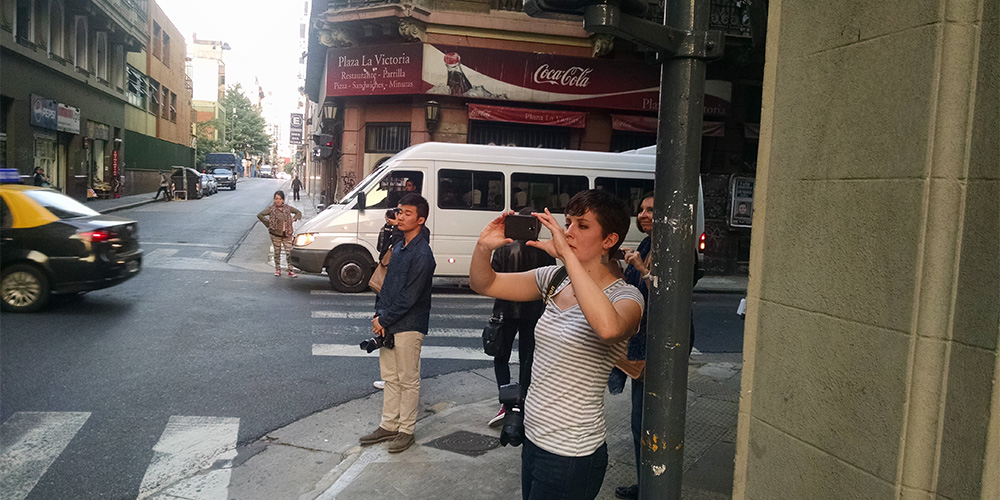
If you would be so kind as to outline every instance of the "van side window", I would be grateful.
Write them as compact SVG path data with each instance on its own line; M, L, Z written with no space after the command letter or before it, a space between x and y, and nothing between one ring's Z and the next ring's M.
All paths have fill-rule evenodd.
M441 169L438 174L438 207L443 209L503 211L504 176L502 172L491 172L445 169Z
M511 208L516 211L529 206L540 212L546 208L552 213L564 213L569 200L577 193L589 188L588 178L584 176L554 175L515 173L511 177L512 186L511 195Z
M366 209L384 209L397 206L400 198L408 192L415 192L422 195L423 189L423 173L419 171L412 171L396 170L389 173L367 191L366 196Z
M627 203L631 210L632 215L637 214L642 198L645 193L653 192L654 186L654 181L646 179L630 179L599 177L595 181L595 189L601 189L608 190Z

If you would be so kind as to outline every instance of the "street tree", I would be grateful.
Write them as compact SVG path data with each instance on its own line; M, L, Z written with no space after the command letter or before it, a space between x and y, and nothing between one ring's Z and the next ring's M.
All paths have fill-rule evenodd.
M219 124L225 132L222 141L222 150L241 153L243 158L265 155L269 152L272 146L272 139L266 132L266 124L259 107L252 104L249 98L245 95L242 86L238 83L227 88L220 104L226 111L224 122Z

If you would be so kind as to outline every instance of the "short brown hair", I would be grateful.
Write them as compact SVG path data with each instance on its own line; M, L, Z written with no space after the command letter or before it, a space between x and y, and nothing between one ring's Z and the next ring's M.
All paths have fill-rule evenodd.
M579 192L568 202L565 215L582 216L589 210L594 213L602 229L602 235L606 237L613 233L618 234L618 241L608 250L608 255L614 255L624 241L629 229L630 217L630 211L627 204L609 191L594 189Z

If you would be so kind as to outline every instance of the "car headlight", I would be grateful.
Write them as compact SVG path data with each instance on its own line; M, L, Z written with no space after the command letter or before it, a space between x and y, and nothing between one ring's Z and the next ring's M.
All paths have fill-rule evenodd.
M315 239L315 233L302 233L297 235L294 241L294 246L306 246L312 243Z

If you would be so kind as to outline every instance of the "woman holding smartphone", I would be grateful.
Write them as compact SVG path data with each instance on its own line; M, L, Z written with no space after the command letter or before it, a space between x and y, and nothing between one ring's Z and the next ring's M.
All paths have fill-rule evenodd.
M559 283L536 326L534 361L524 409L525 442L522 451L522 498L526 500L545 499L594 499L599 492L608 462L603 390L609 374L616 361L625 353L627 341L637 330L643 312L643 297L639 291L614 275L607 264L608 257L616 253L629 228L630 212L626 204L609 192L589 189L575 195L566 206L566 229L562 228L548 210L533 214L553 234L550 241L529 241L528 245L542 249L564 265L569 276ZM522 302L541 299L560 266L549 266L518 273L495 273L490 264L491 252L513 241L504 236L506 214L495 219L482 231L473 254L470 269L470 284L476 292L499 299Z

